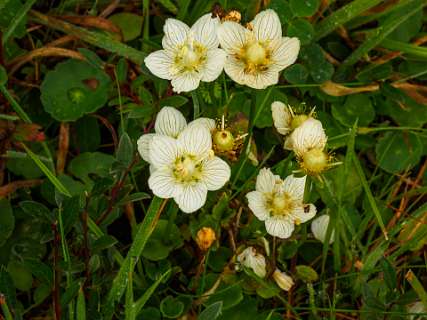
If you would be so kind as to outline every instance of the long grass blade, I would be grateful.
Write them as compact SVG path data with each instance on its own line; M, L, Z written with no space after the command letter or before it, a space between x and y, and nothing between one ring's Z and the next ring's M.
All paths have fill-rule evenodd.
M15 30L16 28L37 0L27 0L17 13L13 19L12 18L11 23L3 34L2 42L3 46L8 40Z

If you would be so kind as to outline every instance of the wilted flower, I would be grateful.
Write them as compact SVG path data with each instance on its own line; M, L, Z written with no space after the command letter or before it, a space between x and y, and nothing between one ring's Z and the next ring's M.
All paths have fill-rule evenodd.
M248 24L247 29L237 22L231 21L226 21L221 24L218 29L218 35L221 46L227 53L227 59L224 68L225 72L237 83L257 89L262 89L277 83L279 78L279 72L295 62L299 53L300 45L300 41L296 38L282 37L282 30L279 18L275 11L268 9L257 14L253 21Z
M164 198L173 198L181 210L187 213L193 212L199 209L205 204L208 190L212 191L220 189L229 180L230 174L230 169L227 163L221 159L213 155L212 148L212 140L210 131L204 126L200 124L190 125L181 132L176 139L170 137L166 135L154 135L151 140L149 146L149 160L153 168L148 183L150 188L157 197Z
M217 36L217 29L220 22L218 18L212 18L212 14L206 14L197 20L194 25L190 28L184 23L178 20L170 18L166 20L164 27L164 36L162 40L163 50L156 51L147 56L144 61L148 69L156 76L163 79L171 80L174 92L187 92L196 89L199 85L199 81L209 82L214 81L222 72L225 61L226 55L223 50L218 48L219 42Z
M241 265L247 268L252 269L255 274L260 278L264 278L266 274L266 264L265 257L261 254L256 252L256 249L252 247L247 247L242 253L237 256L237 260L240 264Z
M315 238L323 243L324 243L326 236L326 234L328 227L330 219L329 215L321 215L313 220L311 224L311 230ZM333 229L329 240L329 244L332 244L334 240L334 231Z
M197 233L196 237L196 241L200 249L204 251L208 250L216 239L215 231L212 228L208 227L202 227Z
M316 213L316 207L312 204L303 204L303 200L306 177L298 178L289 175L284 181L277 175L273 175L270 169L264 168L259 171L256 183L256 190L248 193L246 196L249 203L249 207L258 219L265 222L266 229L269 234L282 238L289 238L294 230L294 225L306 222L312 218Z
M286 273L282 272L278 269L276 269L273 274L273 278L278 286L283 290L285 291L289 291L294 284L294 282L292 278L288 275Z
M180 111L172 107L163 107L156 117L155 126L155 133L151 133L145 134L140 137L137 142L139 152L142 158L149 163L151 163L149 155L150 153L150 143L154 136L167 136L173 138L177 138L180 133L187 127L187 124L186 120ZM188 124L188 126L198 125L202 125L211 130L215 127L215 122L213 119L205 118L198 118Z

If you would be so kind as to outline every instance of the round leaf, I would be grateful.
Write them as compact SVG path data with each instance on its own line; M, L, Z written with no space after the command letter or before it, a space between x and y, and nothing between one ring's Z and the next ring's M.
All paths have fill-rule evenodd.
M313 39L314 31L313 27L307 20L301 19L297 19L295 20L294 20L289 23L288 32L288 36L291 37L297 37L303 45L306 44L310 43Z
M171 296L168 296L162 300L160 304L160 310L164 317L174 319L179 317L183 311L184 309L184 303L175 298Z
M33 280L31 272L29 269L19 262L15 261L10 261L7 268L16 288L23 291L27 291L31 289Z
M128 41L132 40L136 38L141 34L143 19L141 16L135 14L124 12L110 16L109 20L111 21L117 26L121 29L124 41Z
M336 119L345 126L352 127L358 118L358 126L368 126L373 120L375 116L375 112L370 99L366 94L356 94L348 96L344 104L345 105L337 104L332 105L332 114L334 117Z
M108 98L108 92L111 81L108 75L102 70L88 63L77 60L69 60L57 65L55 69L47 74L41 86L41 98L45 111L51 114L53 118L59 121L74 121L86 114L96 111L106 103Z
M284 73L283 73L285 78L289 83L294 84L302 84L306 82L308 76L308 72L306 68L303 65L299 64L295 64L285 69Z
M319 6L320 2L320 0L290 0L290 5L292 10L295 14L296 15L302 17L307 17L311 16L315 14Z

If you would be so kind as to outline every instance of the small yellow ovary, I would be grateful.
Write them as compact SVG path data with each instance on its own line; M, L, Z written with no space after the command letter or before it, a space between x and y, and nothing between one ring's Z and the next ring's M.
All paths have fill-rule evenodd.
M286 216L288 215L294 210L295 206L295 202L289 194L285 192L273 192L267 201L267 205L272 216Z
M243 47L237 57L240 60L245 64L245 73L253 74L261 71L265 71L270 63L270 50L268 49L266 44L255 40L253 40Z
M191 155L186 155L176 159L173 170L174 176L179 183L185 183L198 182L202 175L202 162L197 160L195 156Z
M206 60L206 56L207 50L204 46L193 40L189 39L186 43L180 47L174 59L175 65L175 69L176 73L199 71L199 68L202 67Z

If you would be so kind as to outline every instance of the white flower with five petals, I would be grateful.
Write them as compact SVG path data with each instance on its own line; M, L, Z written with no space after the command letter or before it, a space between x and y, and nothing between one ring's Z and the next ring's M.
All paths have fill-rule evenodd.
M327 141L327 137L322 125L322 124L318 119L310 118L305 121L298 127L294 130L291 136L291 142L292 148L298 157L302 157L309 151L314 149L318 150L322 150L325 148Z
M289 238L294 230L295 225L306 222L316 215L316 207L312 204L304 204L303 201L306 177L298 178L289 175L284 181L277 175L273 174L270 169L262 168L259 173L256 182L256 190L248 193L246 196L251 210L258 219L265 222L266 229L269 234L282 238Z
M157 135L153 136L149 144L149 157L150 163L153 168L148 183L150 188L157 197L164 198L173 198L183 212L190 213L199 209L205 204L208 191L217 190L224 186L229 179L230 175L230 168L226 162L212 154L212 140L210 131L204 126L200 124L194 125L190 125L181 132L176 139L166 135Z
M253 270L253 271L258 277L263 278L266 276L266 262L265 258L262 254L258 253L254 247L248 247L241 253L237 256L237 260L240 265Z
M248 24L248 29L236 22L228 21L223 22L218 29L218 35L221 46L227 53L227 59L224 68L225 72L237 83L257 89L263 89L278 82L279 76L279 72L294 63L297 59L300 48L300 41L296 38L282 37L282 29L278 15L275 11L268 9L257 14L253 21Z
M198 87L200 81L209 82L214 81L222 72L225 61L226 54L223 50L218 48L219 44L217 33L217 28L219 24L219 18L212 18L212 14L206 14L197 20L191 28L184 23L178 20L170 18L166 20L164 27L164 36L162 40L163 50L156 51L147 56L144 61L148 69L155 75L160 78L170 80L174 91L178 93L192 91Z
M212 131L215 127L215 122L213 119L205 118L199 118L191 122L187 126L187 121L180 111L172 107L164 106L157 115L154 128L156 133L148 133L143 135L139 138L137 142L138 150L142 158L149 163L151 163L149 156L150 152L150 143L154 136L159 135L167 136L173 138L177 138L180 133L188 126L198 125L202 125Z

